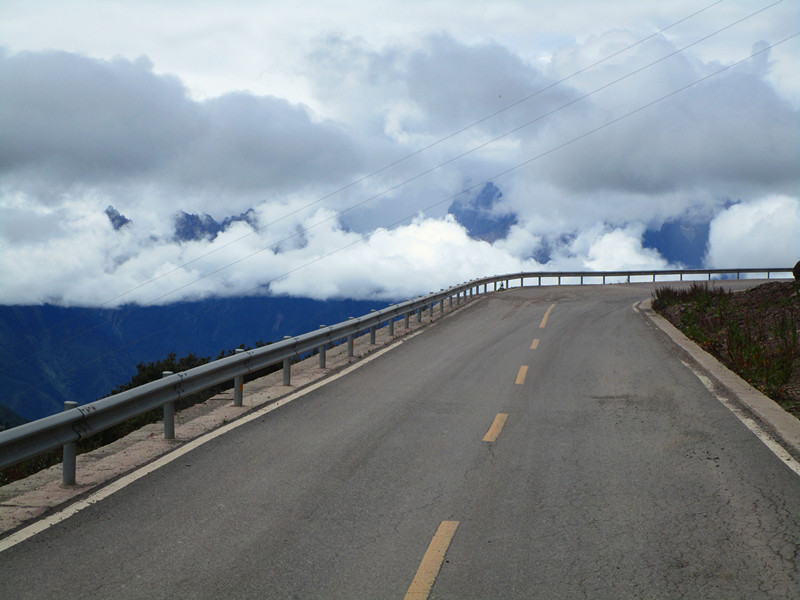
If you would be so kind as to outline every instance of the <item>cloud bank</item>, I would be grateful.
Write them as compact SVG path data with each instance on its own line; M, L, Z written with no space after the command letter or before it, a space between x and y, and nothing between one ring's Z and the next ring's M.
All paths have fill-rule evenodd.
M466 42L444 32L380 47L343 35L321 35L303 61L302 75L316 100L309 104L239 90L198 100L177 75L159 74L148 57L103 59L62 51L0 52L0 281L0 304L50 303L86 306L161 303L204 297L271 293L303 296L402 299L481 276L526 270L663 268L677 265L667 244L648 245L658 231L706 231L707 244L692 260L709 267L792 266L800 257L800 113L789 97L774 86L769 50L647 108L641 108L727 66L687 51L647 67L677 49L662 35L576 77L568 77L596 60L606 49L624 47L642 38L635 31L615 30L561 46L545 61L533 61L494 41ZM476 213L500 228L477 235L478 225L455 217L486 190L488 181L501 193ZM214 235L177 236L180 214L206 215L219 225ZM757 39L739 53L743 57L765 46Z

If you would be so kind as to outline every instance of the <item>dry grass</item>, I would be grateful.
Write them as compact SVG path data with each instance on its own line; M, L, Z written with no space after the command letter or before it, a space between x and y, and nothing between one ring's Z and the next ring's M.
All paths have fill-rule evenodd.
M678 328L731 369L800 419L800 348L798 330L800 322L800 296L795 282L770 282L743 292L731 292L719 287L711 287L706 284L693 284L690 289L660 288L655 291L653 307Z

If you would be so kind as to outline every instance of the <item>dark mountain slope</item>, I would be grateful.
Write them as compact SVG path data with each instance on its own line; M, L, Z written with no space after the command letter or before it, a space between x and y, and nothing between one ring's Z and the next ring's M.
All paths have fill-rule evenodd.
M388 305L384 302L346 300L324 301L283 297L251 297L230 299L215 299L150 307L128 307L117 310L44 306L0 306L0 403L26 419L36 419L62 410L64 401L71 400L82 404L107 395L115 387L130 380L138 363L159 360L174 351L179 357L190 353L216 358L220 353L242 345L255 346L257 342L271 342L316 329L322 324L331 325Z

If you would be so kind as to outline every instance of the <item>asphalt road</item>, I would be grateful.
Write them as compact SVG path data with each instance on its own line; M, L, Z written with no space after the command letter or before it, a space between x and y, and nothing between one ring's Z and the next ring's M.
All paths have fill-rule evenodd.
M648 286L514 288L478 302L362 368L197 449L61 523L0 554L0 598L281 598L370 599L403 598L417 575L434 583L429 598L449 599L800 598L800 479L731 414L682 363L677 349L631 306L651 293ZM444 521L450 535L433 535Z

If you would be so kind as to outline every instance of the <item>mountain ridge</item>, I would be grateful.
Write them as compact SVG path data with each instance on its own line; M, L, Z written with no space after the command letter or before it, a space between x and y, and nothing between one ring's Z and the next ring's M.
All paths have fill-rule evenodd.
M146 307L130 306L117 309L62 307L50 305L28 306L0 306L0 404L27 420L34 420L61 411L66 400L83 404L109 395L112 389L130 380L139 363L159 360L174 352L180 357L191 353L212 358L242 345L273 342L317 329L321 324L330 325L386 307L389 302L345 299L322 301L305 298L263 296L204 300Z

